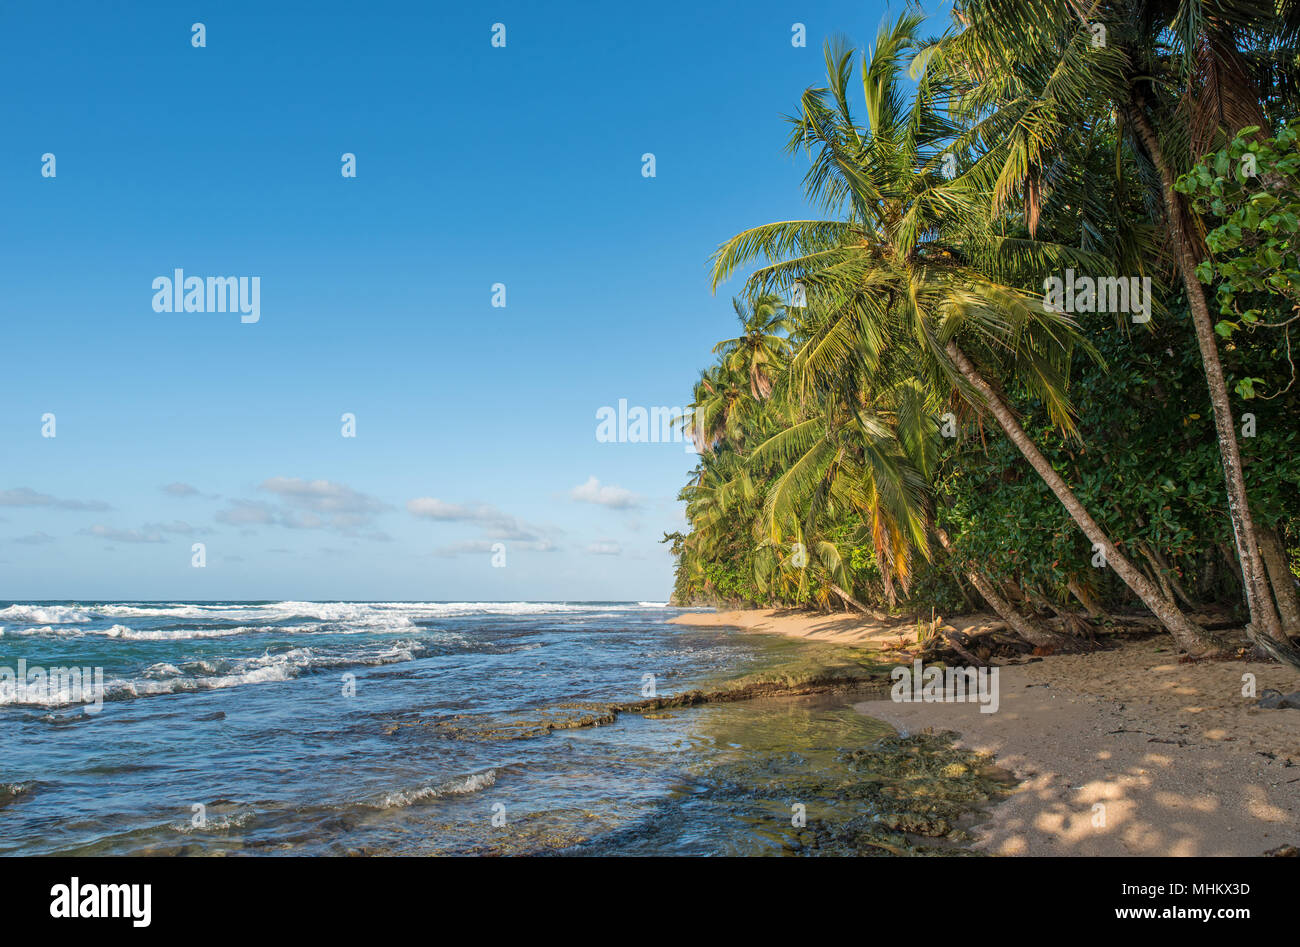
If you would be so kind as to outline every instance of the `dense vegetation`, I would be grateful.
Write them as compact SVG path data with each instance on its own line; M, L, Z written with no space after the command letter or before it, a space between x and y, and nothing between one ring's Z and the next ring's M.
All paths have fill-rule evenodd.
M723 242L714 257L714 285L744 271L737 337L720 342L694 390L692 433L702 457L683 492L691 530L666 537L678 559L675 601L939 612L992 608L1033 644L1064 649L1084 646L1070 631L1078 619L1146 609L1190 652L1217 646L1196 618L1213 604L1250 622L1251 635L1271 644L1300 633L1295 577L1300 547L1300 400L1290 336L1300 310L1300 160L1296 155L1297 14L1290 6L1122 0L1087 9L1054 0L977 0L957 4L948 30L923 37L924 17L913 9L886 23L864 55L828 43L826 86L805 90L791 118L787 149L808 158L805 195L823 218L758 225ZM1075 622L1044 624L1053 613Z

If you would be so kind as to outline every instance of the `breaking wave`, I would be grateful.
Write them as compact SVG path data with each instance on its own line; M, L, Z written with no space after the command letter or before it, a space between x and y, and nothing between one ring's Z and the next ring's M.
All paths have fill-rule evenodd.
M465 795L480 791L495 784L497 777L496 769L491 769L484 772L430 786L422 787L413 790L393 792L368 805L372 808L381 809L403 808L421 802L453 795Z
M15 604L0 610L0 621L11 622L32 625L44 625L89 622L94 618L86 611L78 607L51 605L40 606Z
M164 619L215 620L257 623L297 619L398 631L415 626L414 621L479 615L528 616L592 611L592 604L553 602L378 602L373 603L285 601L259 604L138 603L132 604L12 604L0 610L0 627L11 624L37 628L58 625L80 625L102 619ZM598 611L608 612L667 607L667 603L640 602L633 604L599 604Z

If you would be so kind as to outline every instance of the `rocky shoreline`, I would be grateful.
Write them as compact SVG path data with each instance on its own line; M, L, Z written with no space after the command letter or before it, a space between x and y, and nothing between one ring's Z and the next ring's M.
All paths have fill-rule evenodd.
M953 730L959 747L988 754L1017 777L1021 785L973 831L975 851L1006 855L1262 855L1300 844L1300 713L1287 697L1300 685L1293 668L1246 657L1206 661L1182 660L1166 636L1123 631L1094 653L1002 660L998 712L983 714L975 703L896 702L885 696L856 703L857 710L910 734ZM718 626L862 648L872 662L906 664L916 640L917 623L767 610L679 615L677 623ZM950 626L972 632L990 620L986 616L950 620Z

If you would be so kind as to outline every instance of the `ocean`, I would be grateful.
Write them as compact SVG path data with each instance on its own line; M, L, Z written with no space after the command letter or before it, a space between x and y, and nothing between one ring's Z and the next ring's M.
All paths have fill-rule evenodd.
M767 636L667 623L679 610L649 602L457 603L451 602L0 602L0 855L399 854L783 854L809 844L800 809L825 817L849 803L825 787L850 783L841 755L893 732L834 698L780 698L672 709L662 713L601 715L607 704L677 694L781 665L809 646ZM16 686L20 661L30 684L36 669L85 668L87 684L102 670L102 707L65 687Z

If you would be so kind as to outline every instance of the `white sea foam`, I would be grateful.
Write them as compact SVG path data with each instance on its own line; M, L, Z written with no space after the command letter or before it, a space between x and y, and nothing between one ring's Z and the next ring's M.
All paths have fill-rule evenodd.
M319 622L358 626L364 630L409 630L417 620L465 617L480 615L523 616L572 613L588 611L616 612L648 608L666 607L666 603L642 602L631 604L594 606L554 602L380 602L370 603L286 601L262 605L175 603L158 604L124 603L93 605L12 605L0 610L0 622L37 626L86 623L98 619L151 619L232 620L251 623L274 621L297 617Z
M22 687L11 680L0 688L0 706L59 708L68 706L96 704L87 713L97 712L98 701L107 694L107 685L100 691L98 686L103 685L102 668L98 669L94 678L90 678L91 668L52 668L48 678L42 677L39 683L34 683L32 679L25 680Z
M0 620L24 624L58 624L90 622L93 617L81 609L68 606L52 605L39 606L15 604L0 610Z
M240 673L210 677L193 677L165 680L116 680L107 685L107 698L112 699L165 695L186 692L224 689L249 684L283 682L297 676L297 671L289 666L281 665L253 669Z
M56 628L47 624L47 626L12 629L9 634L22 637L33 636L79 636L82 632L77 628Z
M108 628L87 628L83 626L56 626L48 625L11 630L10 635L26 637L74 637L99 636L116 639L149 641L182 640L226 637L242 633L268 631L265 627L247 627L233 628L162 630L137 630L125 625L115 624Z
M629 611L659 603L592 605L552 602L381 602L375 603L290 601L255 605L180 603L155 604L133 603L50 605L12 605L0 610L7 623L0 627L0 634L9 636L90 637L125 642L185 642L190 640L236 638L242 635L384 635L382 646L351 648L316 646L254 657L199 658L192 654L170 652L166 661L143 672L121 670L105 687L109 700L219 689L291 680L310 670L379 666L417 660L439 646L464 644L475 637L467 628L420 629L416 622L485 615L526 616L581 613L586 617ZM150 620L175 626L160 628L149 627Z
M248 610L249 606L235 605L203 605L183 604L143 605L116 604L92 606L89 608L96 616L114 618L206 618L221 617L223 613L236 610Z
M418 788L413 790L389 793L377 802L370 804L373 808L382 809L403 808L422 801L449 796L470 794L494 785L497 777L495 770L488 770L458 779L454 779L440 784Z
M284 629L268 629L264 627L251 626L205 629L198 628L163 630L139 630L121 625L115 625L108 629L93 633L102 634L108 637L144 641L166 641L222 638L252 632L279 631Z
M282 602L262 607L270 611L292 616L313 617L323 621L335 621L378 620L385 616L391 617L402 615L413 619L459 617L478 615L537 615L581 612L596 609L603 611L625 611L640 607L632 605L605 605L597 606L552 602L396 602L352 603Z
M254 814L252 810L245 811L231 814L217 818L208 817L200 825L195 825L193 820L171 825L173 830L183 834L215 832L243 827Z
M145 671L142 679L115 679L106 685L106 696L110 699L163 695L184 692L224 689L249 684L281 682L293 679L312 664L312 650L300 648L279 654L235 661L229 673L175 676L169 672L180 674L179 669L169 664L154 665ZM213 665L202 665L216 671Z
M239 686L289 681L312 669L351 667L373 667L413 661L422 653L420 641L395 641L393 647L377 652L320 653L310 648L297 648L282 653L214 662L200 659L183 662L180 666L167 662L157 663L144 670L139 677L113 679L105 685L106 699L116 700L190 692L226 689Z

